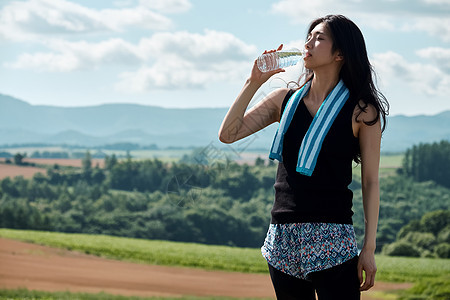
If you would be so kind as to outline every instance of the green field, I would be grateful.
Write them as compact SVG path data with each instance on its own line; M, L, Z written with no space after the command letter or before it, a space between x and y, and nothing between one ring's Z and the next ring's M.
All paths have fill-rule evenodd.
M243 248L163 241L134 239L99 235L75 234L6 229L0 229L0 237L15 239L54 247L77 251L103 257L140 263L199 268L213 270L233 271L259 273L267 273L267 266L258 249L250 248ZM390 282L410 282L415 284L413 288L407 291L397 292L394 299L449 299L450 295L450 259L392 257L377 255L376 259L378 270L376 280ZM0 299L38 299L65 299L43 293L41 298L27 295L28 291L5 291L0 292ZM87 295L75 299L95 299ZM23 294L17 298L13 294L17 292ZM212 298L182 298L186 299L214 299Z
M127 238L102 235L74 234L25 230L0 229L0 237L8 238L91 254L103 257L147 264L163 265L200 268L204 269L258 273L267 273L267 266L265 260L261 255L260 249L250 248L244 248L164 241ZM446 274L450 276L450 259L392 257L381 255L376 255L376 259L378 268L377 279L390 282L414 282L420 279L433 278Z
M193 297L187 296L174 298L170 297L143 297L121 296L104 293L91 294L85 293L56 292L35 291L24 289L18 289L16 290L0 290L0 300L48 300L231 300L237 298L219 297ZM239 300L257 300L250 298L239 298ZM258 298L258 300L263 300L265 299Z
M163 265L200 268L211 270L220 270L259 273L264 273L268 270L265 261L261 255L259 249L247 248L239 248L223 246L215 246L199 244L137 239L101 235L73 234L19 230L4 229L0 229L0 237L15 239L60 248L91 254L103 257L147 264Z

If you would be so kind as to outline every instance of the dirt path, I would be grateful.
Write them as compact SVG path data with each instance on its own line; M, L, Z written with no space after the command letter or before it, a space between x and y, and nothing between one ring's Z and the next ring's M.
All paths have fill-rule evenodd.
M195 269L136 264L100 258L95 256L6 239L0 239L0 288L18 288L23 287L36 290L81 292L96 293L103 291L107 293L134 296L179 296L184 295L207 296L251 297L258 297L275 298L269 276L262 274L250 274L200 270ZM362 299L375 300L376 292L409 287L409 285L397 284L378 283L371 291L363 294Z

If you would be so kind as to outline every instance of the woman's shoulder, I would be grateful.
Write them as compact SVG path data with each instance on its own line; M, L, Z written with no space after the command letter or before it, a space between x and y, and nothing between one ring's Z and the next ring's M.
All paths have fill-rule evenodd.
M288 96L290 93L291 89L287 88L279 88L277 89L276 89L266 96L266 101L268 101L270 106L275 111L276 115L276 119L279 120L286 104L286 99L290 98Z
M287 88L278 88L273 91L268 95L267 96L268 100L274 103L277 107L281 108L282 105L289 93L290 93L291 89Z
M288 93L295 90L288 88L278 88L276 89L272 92L272 93L276 94L282 97L283 100L284 98L287 94Z
M375 106L362 100L358 100L360 101L355 105L354 109L353 114L355 117L356 121L361 122L359 121L366 122L370 122L377 118L379 113Z
M280 89L280 94L284 96L279 109L280 113L280 118L283 113L288 101L292 95L295 91L294 89L286 88L282 88L284 89Z

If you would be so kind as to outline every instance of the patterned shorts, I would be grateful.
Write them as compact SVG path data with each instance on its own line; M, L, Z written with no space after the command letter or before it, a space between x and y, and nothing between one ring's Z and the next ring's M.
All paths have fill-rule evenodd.
M290 224L270 224L268 232L264 244L261 249L262 254L269 264L275 268L285 273L298 278L308 280L307 275L312 272L324 270L338 265L358 255L358 250L353 226L349 224L319 223L294 223Z

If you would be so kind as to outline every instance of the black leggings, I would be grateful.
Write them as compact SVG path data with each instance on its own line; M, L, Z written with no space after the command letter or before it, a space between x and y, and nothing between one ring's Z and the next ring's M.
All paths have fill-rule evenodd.
M360 299L359 282L357 271L358 256L340 265L324 270L310 273L307 280L300 279L282 272L274 268L269 263L269 271L275 291L278 300L314 300L316 292L319 300L349 300Z

